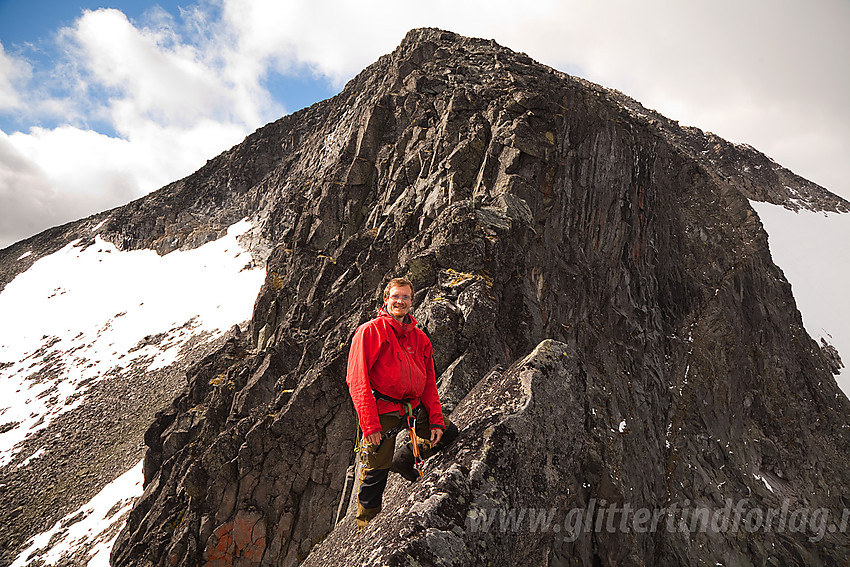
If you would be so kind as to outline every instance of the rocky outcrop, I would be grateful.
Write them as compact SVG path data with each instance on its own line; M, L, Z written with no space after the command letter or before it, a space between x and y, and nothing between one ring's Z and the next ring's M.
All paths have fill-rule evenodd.
M410 557L424 565L553 564L552 555L562 554L555 546L555 522L554 513L587 500L592 493L586 484L602 471L563 466L587 458L585 379L574 352L566 344L547 339L509 369L489 372L453 411L452 418L463 432L452 452L440 454L428 462L425 480L412 484L395 478L385 494L385 511L359 535L350 516L308 557L304 565L336 564L341 560L357 565L403 565ZM502 530L497 518L502 513L513 515L513 529ZM594 549L587 536L576 548ZM529 538L528 520L540 531ZM547 515L537 520L537 510ZM549 529L542 531L547 520Z
M850 212L850 203L822 187L791 172L749 145L729 142L710 132L704 132L698 128L680 126L678 122L665 117L617 91L608 91L607 96L616 101L635 119L649 123L672 145L705 169L706 173L715 177L719 183L733 187L752 200L772 203L796 211L802 209L813 211Z
M217 176L221 206L233 200L258 223L252 238L267 245L267 279L257 299L250 330L191 370L187 389L147 431L146 487L113 551L113 565L164 565L427 564L680 565L697 563L733 565L838 564L849 552L850 540L843 529L758 530L616 529L569 529L568 511L614 506L676 514L675 507L725 512L728 501L750 510L821 510L840 521L848 478L848 403L832 377L829 359L806 333L784 274L771 261L765 233L745 196L777 195L772 181L784 172L763 176L739 165L728 153L752 158L750 150L719 143L718 159L697 156L698 143L615 92L569 77L495 44L435 30L413 30L398 49L361 73L336 97L265 128L227 158L256 159L245 172ZM432 459L425 481L412 485L392 480L382 514L365 532L354 534L350 515L336 526L337 503L346 501L346 473L354 458L356 423L345 385L346 350L353 331L376 312L384 281L406 274L418 287L413 311L431 337L442 398L463 431L454 448ZM167 216L124 244L190 245L198 231L177 229ZM537 527L500 528L520 511Z

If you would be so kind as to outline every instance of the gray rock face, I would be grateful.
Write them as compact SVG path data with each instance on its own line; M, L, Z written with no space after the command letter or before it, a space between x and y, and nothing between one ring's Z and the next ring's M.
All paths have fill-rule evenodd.
M267 259L267 279L257 299L248 337L236 337L189 372L189 387L147 430L146 487L113 551L113 565L477 564L628 565L835 565L850 554L850 540L840 523L849 476L850 432L845 424L850 406L833 379L828 358L806 333L784 274L772 263L764 232L745 195L781 199L770 180L793 175L778 167L768 176L737 166L755 151L716 143L716 157L695 150L707 136L672 125L619 94L549 69L498 45L435 30L413 30L397 50L366 69L336 97L266 127L193 176L134 206L139 210L114 237L127 246L155 246L163 252L212 237L217 224L251 214L258 259ZM344 380L349 337L377 311L383 282L402 274L418 287L413 312L433 339L440 391L462 431L456 445L429 463L425 480L413 486L391 481L383 512L365 532L354 534L351 514L335 525L357 428ZM677 529L676 509L714 513L718 529ZM784 510L783 529L744 529L733 520ZM801 182L793 198L847 208L847 202ZM208 210L211 223L198 227L187 221L194 210ZM575 529L573 510L586 511L588 529ZM634 511L624 529L611 506ZM818 509L836 529L810 521ZM657 513L653 530L638 515Z

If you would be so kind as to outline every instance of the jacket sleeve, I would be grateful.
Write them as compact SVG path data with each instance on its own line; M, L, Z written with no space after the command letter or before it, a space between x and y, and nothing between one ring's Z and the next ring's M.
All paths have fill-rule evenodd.
M425 360L424 364L426 372L425 386L421 398L421 402L425 407L428 412L431 429L445 429L445 425L438 393L436 383L432 346L426 335L425 339L427 343L425 350Z
M364 436L381 431L376 402L372 392L370 377L370 371L379 353L381 342L380 334L370 325L366 324L358 328L352 340L347 365L347 375L346 379L355 409L358 415L360 426Z

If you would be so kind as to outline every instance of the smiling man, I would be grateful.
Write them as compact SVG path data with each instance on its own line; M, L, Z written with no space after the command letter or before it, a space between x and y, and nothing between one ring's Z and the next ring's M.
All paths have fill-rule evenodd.
M416 470L418 447L422 447L421 458L427 458L452 442L458 435L457 427L444 418L437 390L431 342L410 313L414 292L412 282L403 278L394 278L386 285L383 297L384 303L376 318L360 326L353 337L347 366L347 381L363 435L361 446L362 467L359 482L357 524L360 530L381 510L383 493L390 469L411 481L417 480L421 474ZM410 443L394 454L396 436L400 429L413 426L417 447Z

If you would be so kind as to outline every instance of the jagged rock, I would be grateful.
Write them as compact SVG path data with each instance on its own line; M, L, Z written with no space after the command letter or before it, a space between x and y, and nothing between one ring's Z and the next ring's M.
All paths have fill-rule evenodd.
M722 509L727 500L746 498L753 508L776 509L784 502L840 516L848 483L848 402L838 389L825 354L805 332L785 276L772 262L760 222L745 197L818 200L840 209L848 204L776 167L765 176L738 165L762 155L736 146L704 145L702 133L680 128L618 93L565 75L492 43L436 30L413 30L396 50L355 77L338 96L267 126L189 177L105 216L103 235L125 248L152 247L163 253L214 239L230 223L249 215L257 227L245 237L268 270L249 328L190 370L186 390L157 418L146 436L145 488L113 550L112 565L295 565L302 561L338 564L521 562L594 565L775 564L837 564L848 556L848 535L837 529L812 542L810 532L587 532L571 538L472 530L494 509L585 509L594 501L657 510L678 502ZM411 487L392 481L385 510L364 534L353 535L350 517L334 528L355 441L356 423L344 380L348 343L355 329L377 311L384 281L408 274L419 288L414 313L432 334L443 393L463 431L457 445L429 463L429 479ZM777 179L794 187L794 196L782 195L770 186ZM2 268L0 286L14 269Z
M844 365L842 360L836 348L822 337L821 338L821 348L827 360L830 369L833 374L839 374Z

